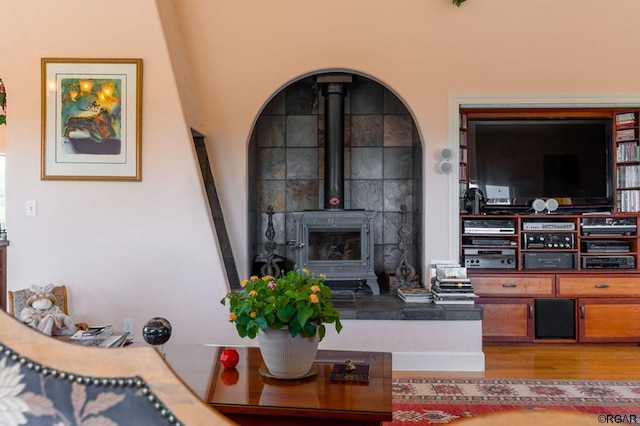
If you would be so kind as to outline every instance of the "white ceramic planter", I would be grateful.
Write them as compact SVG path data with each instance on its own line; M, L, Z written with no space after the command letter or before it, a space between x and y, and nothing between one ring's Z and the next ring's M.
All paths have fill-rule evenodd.
M287 329L270 329L265 332L261 330L258 335L258 341L261 354L265 364L269 372L273 377L281 379L292 379L304 377L310 372L317 353L318 345L318 336L317 334L311 338L299 336L292 337Z

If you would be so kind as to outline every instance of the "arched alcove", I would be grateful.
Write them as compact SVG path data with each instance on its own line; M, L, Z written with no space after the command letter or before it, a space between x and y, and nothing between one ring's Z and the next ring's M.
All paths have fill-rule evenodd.
M408 108L390 89L367 77L353 74L344 101L344 210L366 210L375 212L374 251L374 267L382 292L387 288L385 272L395 271L400 259L398 231L402 223L401 205L406 204L408 212L405 217L409 232L407 260L418 271L422 271L422 221L423 189L422 144L414 121ZM292 241L295 235L292 211L323 210L324 176L324 97L314 76L308 76L291 83L275 94L261 112L252 131L249 146L249 201L249 258L253 260L252 273L257 274L265 259L268 221L267 208L272 205L277 259L288 259L290 266L294 261Z

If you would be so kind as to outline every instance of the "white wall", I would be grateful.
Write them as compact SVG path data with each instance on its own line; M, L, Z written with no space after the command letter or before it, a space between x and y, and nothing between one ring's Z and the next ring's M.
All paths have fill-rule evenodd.
M10 246L8 253L8 288L19 289L34 284L65 283L70 287L71 309L74 319L96 323L113 322L120 328L122 318L132 318L138 332L147 320L155 316L163 316L173 323L175 340L213 340L216 333L212 318L217 310L220 315L216 323L226 325L224 311L218 302L226 283L190 139L190 134L181 110L176 86L154 0L135 1L117 0L108 4L78 0L66 1L3 1L1 5L4 37L0 43L0 72L10 94L10 121L7 127L7 211ZM75 58L142 58L144 62L142 120L142 182L40 181L40 61L42 57ZM38 216L29 218L25 215L25 200L36 200Z
M78 319L100 322L134 318L138 330L150 316L164 315L174 324L174 340L239 343L220 303L227 286L189 137L190 125L206 135L215 177L235 254L240 260L241 276L248 270L246 217L247 143L254 121L269 98L294 79L323 70L350 70L368 75L390 87L411 109L424 142L425 186L424 224L425 263L432 259L447 259L457 244L452 210L443 202L455 188L446 176L435 172L439 150L453 142L448 107L452 96L601 95L621 96L640 92L640 81L632 73L640 64L637 22L640 6L638 0L617 0L612 4L597 0L468 0L458 9L448 0L349 0L325 0L321 4L296 0L157 0L164 18L161 22L155 0L97 2L82 0L0 0L3 26L0 41L0 73L9 93L9 123L7 127L8 270L9 289L18 289L32 284L67 283L71 288L71 309ZM142 183L40 181L40 61L41 57L135 57L144 59ZM38 217L25 217L25 200L38 200ZM172 36L170 57L162 32ZM175 36L180 32L185 46L182 52Z

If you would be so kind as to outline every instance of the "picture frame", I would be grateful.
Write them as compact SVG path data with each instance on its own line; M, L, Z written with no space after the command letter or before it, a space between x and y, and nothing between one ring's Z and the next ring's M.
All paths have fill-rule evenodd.
M42 123L41 180L102 180L141 181L142 59L83 59L41 58L42 83Z

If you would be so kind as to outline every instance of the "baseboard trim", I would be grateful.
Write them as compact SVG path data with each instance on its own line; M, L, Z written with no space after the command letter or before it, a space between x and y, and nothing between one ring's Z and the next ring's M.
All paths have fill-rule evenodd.
M393 356L392 367L394 371L457 371L480 372L485 370L485 358L483 352L393 352Z

